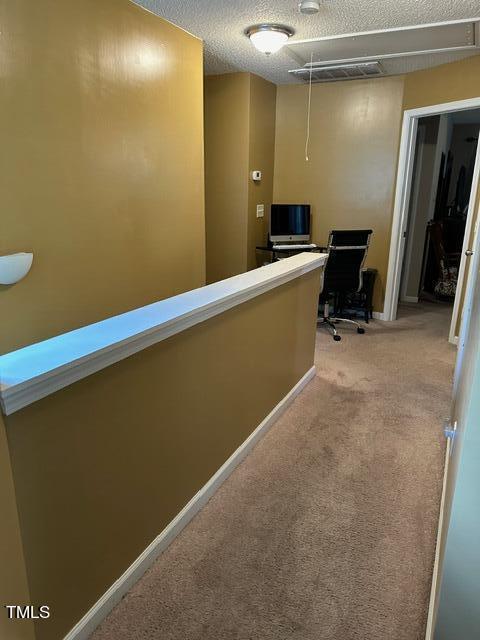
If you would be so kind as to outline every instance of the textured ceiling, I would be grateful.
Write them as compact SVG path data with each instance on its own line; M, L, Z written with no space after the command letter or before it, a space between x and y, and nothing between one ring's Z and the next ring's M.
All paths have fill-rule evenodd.
M236 71L250 71L278 84L297 82L287 71L298 66L285 50L269 57L255 50L243 33L246 27L261 22L278 22L294 28L296 33L292 39L305 39L413 25L476 17L480 17L480 0L323 0L319 14L312 16L299 14L297 0L135 0L138 4L163 17L204 40L205 46L205 68L207 75ZM463 58L472 53L437 54L411 57L381 62L388 73L403 73Z

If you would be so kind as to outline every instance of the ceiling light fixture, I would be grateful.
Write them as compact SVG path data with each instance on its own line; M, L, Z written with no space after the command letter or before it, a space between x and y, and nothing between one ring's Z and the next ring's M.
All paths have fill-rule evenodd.
M311 15L318 13L320 9L320 3L314 0L303 0L299 4L299 11L304 14Z
M295 32L286 26L274 24L260 24L249 27L245 32L256 49L268 55L279 51L293 34Z

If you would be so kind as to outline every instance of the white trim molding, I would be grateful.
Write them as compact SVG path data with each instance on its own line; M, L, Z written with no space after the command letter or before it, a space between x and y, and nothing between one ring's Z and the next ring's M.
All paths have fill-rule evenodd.
M315 376L315 366L312 366L296 384L211 478L193 497L181 511L126 570L82 618L65 636L63 640L87 640L96 628L123 597L197 513L201 510L222 484L242 461L304 388Z
M385 321L396 320L396 315L398 300L403 253L405 242L403 235L405 230L412 176L413 172L416 134L417 130L417 119L411 118L405 110L403 119L397 177L389 256L384 308Z
M373 35L396 32L403 32L413 30L423 30L427 28L473 23L478 27L480 21L480 17L473 17L430 23L426 23L389 28L349 33L344 34L323 36L318 38L296 39L285 46L289 47L298 44L321 42L340 39L346 39L354 37ZM477 44L473 45L467 45L467 48L472 49L478 48ZM309 63L304 66L310 66ZM450 48L446 50L452 50ZM439 51L437 49L433 51Z
M385 314L382 312L377 312L375 311L372 313L373 319L380 320L384 321L386 318L385 319Z
M430 595L427 620L425 640L433 640L434 632L435 620L440 584L440 567L441 557L442 535L445 518L445 507L447 482L449 467L451 444L451 439L447 438L445 453L444 472L438 524L434 562Z
M3 412L8 415L30 404L163 340L251 299L323 266L327 258L326 254L304 252L245 273L134 310L0 356L0 402Z
M419 301L419 300L417 296L413 296L405 295L401 297L401 301L403 302L410 303L418 303Z

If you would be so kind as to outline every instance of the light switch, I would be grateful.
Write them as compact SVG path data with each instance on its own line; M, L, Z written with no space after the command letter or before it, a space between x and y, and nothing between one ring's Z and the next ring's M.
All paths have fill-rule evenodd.
M258 204L256 210L256 217L259 218L263 218L264 216L264 205L262 204Z

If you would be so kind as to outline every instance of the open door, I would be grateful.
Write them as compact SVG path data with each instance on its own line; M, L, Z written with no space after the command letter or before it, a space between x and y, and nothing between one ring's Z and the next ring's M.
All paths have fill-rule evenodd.
M462 449L470 404L474 390L472 384L473 377L480 358L480 277L479 238L477 233L476 242L471 254L470 276L466 291L454 378L451 413L444 426L447 439L446 460L438 536L427 629L426 640L433 640L441 589L442 572L449 529L452 506L455 494L456 480L461 459Z

